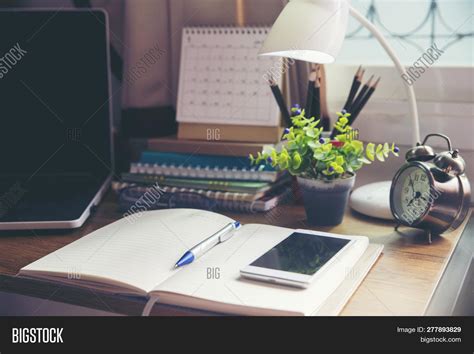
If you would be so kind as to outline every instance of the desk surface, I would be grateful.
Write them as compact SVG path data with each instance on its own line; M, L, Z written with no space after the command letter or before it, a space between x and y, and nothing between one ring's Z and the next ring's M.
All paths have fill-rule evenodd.
M385 245L384 252L366 278L342 311L342 315L422 315L463 230L464 225L453 232L434 239L431 245L426 245L426 237L420 230L400 229L404 236L395 232L393 223L365 217L348 210L343 223L336 227L326 227L318 229L344 234L356 234L369 236L371 242ZM59 248L70 243L91 232L120 218L121 214L117 211L114 194L109 193L96 212L81 229L68 231L42 233L29 231L0 233L0 290L93 308L131 315L139 315L144 305L143 301L137 299L121 298L81 289L29 280L15 276L21 268ZM306 225L303 206L293 205L285 205L277 208L266 214L256 214L252 215L223 213L247 223L262 223L293 228L313 228ZM176 315L199 314L158 305L152 313L158 315Z

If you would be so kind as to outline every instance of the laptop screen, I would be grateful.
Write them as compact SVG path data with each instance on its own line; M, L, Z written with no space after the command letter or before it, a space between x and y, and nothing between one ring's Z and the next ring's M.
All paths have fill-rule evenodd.
M89 205L112 173L112 150L111 146L110 101L107 20L105 14L100 11L25 11L5 10L0 13L0 229L7 222L68 221L81 220ZM59 223L56 227L69 227L72 225ZM82 221L73 225L79 226Z
M112 171L111 131L110 126L108 52L106 17L101 11L0 11L0 101L0 176L22 182L32 181L41 176L74 176L87 175L97 181L105 179Z

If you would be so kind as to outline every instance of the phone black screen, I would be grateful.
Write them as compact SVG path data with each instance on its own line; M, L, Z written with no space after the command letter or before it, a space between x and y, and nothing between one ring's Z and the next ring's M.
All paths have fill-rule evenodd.
M350 240L312 234L294 233L278 244L256 260L250 265L254 266L278 270L309 275L313 275L322 267L338 252L351 241Z

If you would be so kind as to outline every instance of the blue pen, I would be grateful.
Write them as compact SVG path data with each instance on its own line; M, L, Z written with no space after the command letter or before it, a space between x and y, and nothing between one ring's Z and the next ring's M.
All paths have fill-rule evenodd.
M185 253L178 261L173 268L177 268L190 263L201 256L212 248L221 243L231 238L233 235L232 231L238 229L241 225L239 221L235 221L230 223L220 230L208 238L196 245Z

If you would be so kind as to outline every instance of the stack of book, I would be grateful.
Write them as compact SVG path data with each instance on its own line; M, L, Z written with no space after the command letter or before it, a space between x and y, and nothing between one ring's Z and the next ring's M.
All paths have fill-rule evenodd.
M179 207L246 212L264 212L291 198L291 177L286 173L277 171L267 165L251 166L248 154L255 154L270 146L256 143L234 143L181 140L174 138L149 139L146 150L142 152L139 161L132 163L128 172L122 174L121 181L115 184L115 188L120 191L120 205L123 210L128 209L149 194L147 209L152 208Z
M283 75L283 60L258 56L259 49L269 29L262 27L239 28L227 27L183 28L179 86L177 104L178 138L152 139L145 144L134 144L141 152L132 154L137 162L131 164L129 172L123 174L117 188L121 189L120 202L123 209L131 208L141 198L147 209L154 207L182 207L253 212L267 211L291 196L290 178L288 174L279 172L268 166L250 166L249 154L255 155L272 144L278 143L282 135L281 119L283 114L288 125L289 113L287 109L280 110L272 95L272 90L280 98L277 102L283 102L283 96L289 96L288 75ZM271 91L267 81L271 77ZM152 203L144 199L147 194Z

